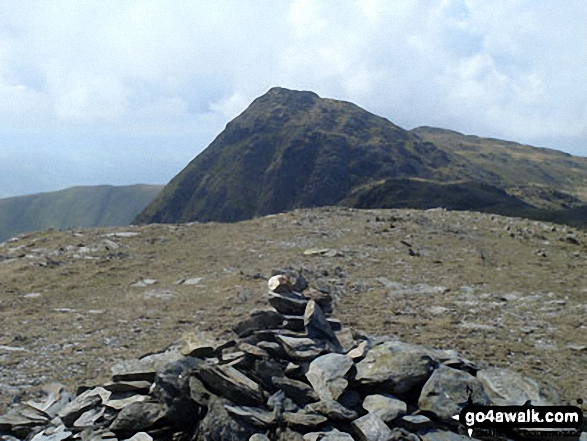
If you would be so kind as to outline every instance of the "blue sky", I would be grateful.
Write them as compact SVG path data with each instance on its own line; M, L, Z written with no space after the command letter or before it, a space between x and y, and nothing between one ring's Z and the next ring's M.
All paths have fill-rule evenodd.
M406 128L428 125L548 147L587 157L587 8L582 0L549 1L535 0L455 0L435 1L339 0L335 1L285 0L97 1L65 0L44 1L2 0L0 7L0 197L55 190L75 185L153 183L166 183L213 140L218 133L255 98L274 86L316 91L320 96L349 100Z

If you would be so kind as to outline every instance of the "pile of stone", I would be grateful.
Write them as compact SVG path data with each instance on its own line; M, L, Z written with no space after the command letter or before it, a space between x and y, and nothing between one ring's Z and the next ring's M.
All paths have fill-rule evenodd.
M341 329L340 322L330 317L333 307L332 293L326 284L311 288L298 272L273 276L269 281L268 301L272 308L252 311L249 317L234 326L234 338L229 341L220 341L209 335L197 333L164 351L121 363L112 368L112 381L102 386L79 390L75 397L56 384L46 386L43 402L30 401L16 405L0 419L0 438L4 441L62 441L66 440L97 441L131 440L135 441L168 440L219 441L241 440L374 441L397 440L469 440L464 428L453 418L470 399L478 404L546 404L548 400L540 386L528 378L506 370L494 368L480 369L453 351L431 349L398 341L388 337L372 337L359 332Z

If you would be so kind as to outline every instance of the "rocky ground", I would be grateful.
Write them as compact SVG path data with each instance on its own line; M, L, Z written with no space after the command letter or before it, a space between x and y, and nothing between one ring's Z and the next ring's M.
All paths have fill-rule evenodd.
M270 216L236 224L190 224L43 232L26 235L0 244L0 407L3 411L11 401L34 395L40 386L55 379L71 387L104 383L110 376L110 365L159 349L196 330L212 331L221 336L254 308L267 305L263 296L271 270L284 267L306 268L340 295L334 311L345 327L360 328L372 334L393 335L406 342L444 349L454 349L483 366L506 367L559 387L563 399L575 405L579 398L587 401L585 366L587 362L587 287L584 269L587 258L587 235L563 226L483 214L432 210L357 210L323 208Z

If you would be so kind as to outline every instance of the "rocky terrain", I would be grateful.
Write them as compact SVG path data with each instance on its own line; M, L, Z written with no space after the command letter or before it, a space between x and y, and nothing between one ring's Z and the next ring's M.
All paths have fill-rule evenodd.
M340 321L332 318L334 296L331 286L323 282L308 285L306 276L315 277L314 271L290 269L276 270L268 282L268 308L252 310L250 315L234 325L232 339L222 340L209 333L197 332L162 351L116 364L112 369L112 381L102 386L78 390L77 396L68 393L63 386L55 383L45 386L43 400L16 404L0 420L0 434L3 440L28 439L35 441L60 441L72 438L99 440L130 439L134 440L255 441L287 440L292 441L389 441L393 440L428 441L483 439L494 433L465 426L458 414L465 405L536 406L564 404L554 389L505 368L480 368L452 350L439 350L402 342L390 336L376 337L341 327ZM518 428L503 430L503 439L540 439L545 432ZM570 439L582 440L587 434L581 435L582 426L575 425Z
M268 216L234 224L189 224L42 232L20 236L0 244L0 317L4 325L0 331L0 400L4 411L11 401L33 399L42 385L57 380L74 391L77 386L104 384L110 379L110 365L159 350L196 332L212 332L220 339L230 337L233 325L247 317L252 309L266 307L265 288L273 269L283 267L305 268L317 282L328 286L334 298L335 314L345 328L360 330L372 336L389 335L404 342L442 350L455 350L481 367L509 368L556 387L560 400L572 403L587 397L587 384L584 373L587 356L585 265L587 237L583 231L559 225L476 213L435 210L361 210L338 208L321 208Z

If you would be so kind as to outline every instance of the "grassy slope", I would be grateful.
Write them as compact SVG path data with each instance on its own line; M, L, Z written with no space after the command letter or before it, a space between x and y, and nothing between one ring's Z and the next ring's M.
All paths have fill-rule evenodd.
M483 176L482 179L486 182L503 188L533 204L545 208L571 208L587 203L587 158L574 156L552 149L534 147L513 142L467 135L448 130L428 127L421 127L410 131L423 139L433 143L445 150L450 154L455 154L475 172L479 169L491 171L492 176Z
M150 202L160 190L162 186L150 185L134 185L130 186L93 186L75 187L59 191L10 198L0 199L0 241L24 232L52 228L116 226L129 224L136 214Z

